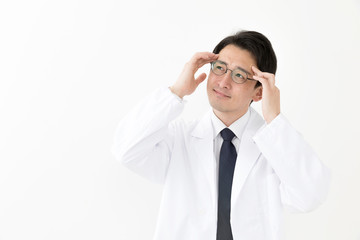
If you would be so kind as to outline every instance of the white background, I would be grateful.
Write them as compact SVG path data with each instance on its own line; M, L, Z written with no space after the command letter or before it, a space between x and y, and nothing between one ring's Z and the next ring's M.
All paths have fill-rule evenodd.
M233 0L191 0L173 1L159 0L123 1L55 0L13 1L1 0L0 8L0 240L37 239L122 239L126 240L151 239L153 235L163 186L152 184L134 174L117 162L110 152L114 130L118 122L144 95L158 87L172 85L186 62L197 51L211 51L221 39L241 29L260 31L272 41L278 59L277 85L281 91L281 110L313 147L325 164L332 169L333 179L327 202L315 211L307 214L286 215L286 234L289 239L360 240L360 149L359 108L360 0L339 1ZM187 97L188 103L182 117L189 119L199 117L209 109L205 88L203 83L192 96ZM254 107L261 112L261 105L257 102ZM202 70L208 72L209 66Z

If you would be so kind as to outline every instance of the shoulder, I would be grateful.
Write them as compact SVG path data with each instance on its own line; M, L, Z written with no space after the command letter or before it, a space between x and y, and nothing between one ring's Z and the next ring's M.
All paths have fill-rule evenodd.
M250 107L249 106L250 116L250 121L253 122L254 127L258 127L259 128L263 125L265 124L265 120L263 118L254 108Z
M185 121L184 119L178 119L172 122L171 124L172 128L174 128L177 133L178 134L187 135L195 137L199 137L202 138L212 134L212 126L211 119L210 110L206 113L200 118L189 121Z
M265 125L265 121L262 117L254 108L250 107L249 106L250 118L249 116L249 121L246 128L250 135L255 135L255 134L259 129L264 127L266 124Z

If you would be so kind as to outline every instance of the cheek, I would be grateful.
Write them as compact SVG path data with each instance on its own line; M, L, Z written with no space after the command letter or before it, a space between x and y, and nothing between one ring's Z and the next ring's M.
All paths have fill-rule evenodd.
M238 99L251 98L253 94L253 86L249 85L242 85L244 86L239 86L233 91L237 94L235 94Z
M215 79L210 73L209 76L207 80L207 87L208 89L213 87L215 83Z

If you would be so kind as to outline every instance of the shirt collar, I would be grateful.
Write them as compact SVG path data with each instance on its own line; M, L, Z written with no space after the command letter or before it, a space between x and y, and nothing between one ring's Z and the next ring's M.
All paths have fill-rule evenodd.
M247 123L249 118L250 114L249 108L247 112L228 127L231 131L233 131L236 136L236 137L240 139ZM225 124L218 118L212 110L211 113L211 118L213 129L213 138L215 139L216 136L225 128L227 128Z

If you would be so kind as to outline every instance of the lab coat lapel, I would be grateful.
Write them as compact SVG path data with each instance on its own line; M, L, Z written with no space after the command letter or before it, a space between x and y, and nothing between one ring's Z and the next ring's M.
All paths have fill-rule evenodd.
M199 171L204 171L200 174L204 174L210 191L212 204L216 204L216 189L217 185L216 180L216 162L214 157L213 146L213 129L211 121L211 109L197 124L191 134L192 136L193 150L196 154L196 158L199 162ZM206 187L204 185L204 190Z
M250 107L250 115L249 120L241 138L240 146L238 152L238 154L234 174L232 187L231 202L231 208L234 209L236 203L241 193L241 190L246 180L246 179L260 154L259 150L252 138L255 134L258 129L263 125L264 121L256 111Z
M264 123L264 121L256 111L250 107L250 117L243 134L241 138L240 147L238 153L234 174L232 187L231 208L234 208L238 198L239 198L241 191L246 179L259 156L260 156L260 152L252 138L256 132ZM213 129L211 121L211 112L209 111L198 123L191 134L192 138L193 150L195 154L195 159L199 161L200 169L205 176L212 198L212 204L217 204L217 187L218 185L216 181L216 163L213 150Z

